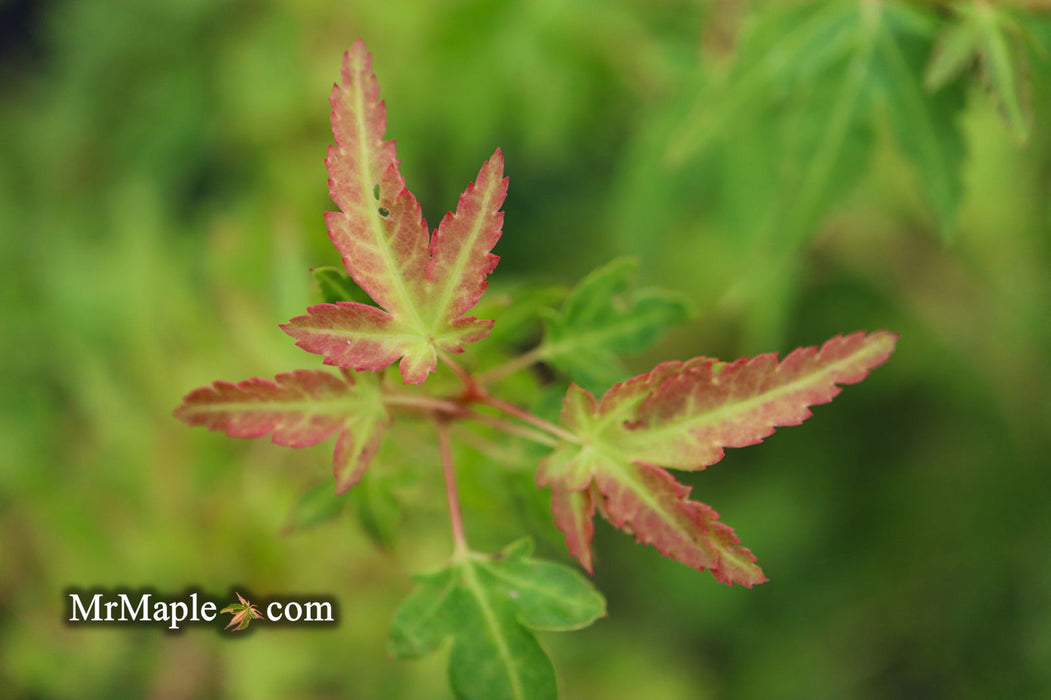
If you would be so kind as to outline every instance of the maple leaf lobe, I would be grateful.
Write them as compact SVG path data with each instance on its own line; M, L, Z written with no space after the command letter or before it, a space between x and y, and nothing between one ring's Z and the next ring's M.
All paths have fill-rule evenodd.
M397 361L405 383L422 383L436 367L438 351L463 352L463 345L487 337L492 322L462 315L477 303L499 258L490 252L502 234L503 213L499 211L507 193L507 180L503 175L503 157L499 148L482 166L475 181L462 193L456 211L448 213L431 236L418 203L399 171L394 142L384 140L386 114L368 52L359 41L345 54L340 81L332 89L332 128L336 143L328 151L329 190L340 211L325 214L328 231L350 277L378 306L349 302L317 305L281 326L304 350L323 355L325 364L360 370L379 370Z
M590 545L593 529L581 522L591 517L590 502L613 524L667 555L695 568L710 570L717 580L749 586L766 580L751 553L708 505L688 499L690 489L678 483L665 468L700 470L722 459L725 448L759 443L779 426L798 424L811 415L810 406L829 402L841 391L840 386L859 382L892 354L898 335L885 331L861 332L833 337L822 346L796 349L779 362L776 354L766 354L725 363L704 357L658 364L652 371L612 386L600 399L576 385L571 385L563 401L561 425L580 438L580 444L565 442L543 459L537 474L537 484L552 487L552 509L556 525L564 534L569 550L588 571L591 565Z
M559 483L552 488L552 510L556 527L564 533L569 552L589 574L593 574L593 563L590 545L594 532L593 518L595 507L591 491L587 489L573 491Z
M272 381L254 377L236 384L220 381L190 392L173 414L190 425L202 425L212 430L221 431L232 437L253 438L272 433L272 443L294 447L307 447L338 433L333 463L338 492L343 492L359 481L379 447L390 419L383 404L376 375L368 374L357 376L347 373L341 378L321 370L300 370L277 375Z

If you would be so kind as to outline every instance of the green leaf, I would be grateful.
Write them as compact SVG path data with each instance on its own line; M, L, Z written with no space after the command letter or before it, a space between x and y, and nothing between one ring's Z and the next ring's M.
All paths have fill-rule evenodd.
M368 471L364 474L361 480L351 493L358 521L362 528L378 547L388 549L393 545L397 528L401 518L401 508L390 487L389 478Z
M825 215L857 180L874 148L876 127L887 120L903 153L919 173L921 183L945 231L951 230L961 193L962 136L957 119L963 107L963 90L955 84L933 96L924 91L922 81L937 24L932 10L896 2L844 2L795 2L781 7L763 6L742 38L737 61L722 79L710 79L666 144L665 160L676 165L725 143L731 163L738 151L755 152L738 142L774 137L764 160L748 159L742 166L755 179L756 162L766 162L771 173L765 193L750 191L744 206L770 214L757 222L787 251L805 243ZM939 71L956 70L950 59Z
M568 296L559 312L550 311L544 316L545 337L537 352L541 358L569 374L575 382L592 389L602 389L623 378L625 373L618 356L640 352L650 347L671 326L689 318L690 306L680 295L657 289L635 289L634 278L638 263L635 259L623 258L614 261L588 275Z
M713 76L697 95L666 147L665 160L674 165L696 156L722 140L727 131L742 123L752 124L771 102L784 101L785 96L819 76L826 89L838 93L838 80L829 74L829 66L840 62L843 54L851 49L850 42L851 25L855 22L854 9L845 3L804 3L763 6L761 14L748 24L741 39L735 63L727 73Z
M1009 128L1020 144L1028 139L1032 121L1032 110L1028 98L1027 74L1021 37L1022 33L1021 25L1010 19L1005 8L997 8L987 3L976 4L982 30L982 51L981 56L985 81L989 90L993 95Z
M302 493L290 511L286 524L282 531L286 534L298 530L308 529L332 520L341 512L345 502L342 496L336 494L330 483L326 481L315 485Z
M368 296L350 277L346 272L334 267L320 267L311 271L318 285L324 303L353 302L364 304L372 304L372 300Z
M480 346L480 351L501 347L507 350L522 351L537 344L541 331L540 315L547 309L564 301L566 291L553 286L544 286L525 282L511 286L502 286L497 294L490 289L474 309L479 316L494 318L494 324L487 343Z
M980 48L980 36L975 26L961 17L948 25L942 30L937 39L924 75L924 86L929 92L934 92L944 87L971 67Z
M487 556L471 553L457 559L439 571L416 576L417 586L395 614L390 641L391 650L400 658L415 658L434 650L447 638L453 638L449 661L449 678L456 696L464 700L540 700L558 698L555 670L530 629L562 631L583 628L605 614L605 601L586 578L566 566L532 559L532 541L526 539L513 543L497 555Z
M414 575L415 588L398 609L395 615L390 634L390 650L399 658L407 659L420 657L435 650L455 626L455 612L461 603L459 599L459 571L451 566L435 572Z
M928 66L925 84L929 91L938 91L964 70L977 62L980 66L984 85L995 101L1008 128L1019 143L1024 143L1028 138L1032 122L1032 111L1029 103L1023 40L1026 36L1023 26L1015 20L1009 9L988 2L976 0L955 6L956 19L946 27L938 38L936 49Z
M878 96L900 148L919 173L921 183L935 209L944 232L951 232L962 193L961 167L964 153L962 132L957 122L964 105L963 85L955 83L932 95L924 91L921 81L925 64L931 52L934 24L927 21L926 13L906 6L888 6L880 15L882 30L878 33L877 54L879 62L876 68L881 76Z

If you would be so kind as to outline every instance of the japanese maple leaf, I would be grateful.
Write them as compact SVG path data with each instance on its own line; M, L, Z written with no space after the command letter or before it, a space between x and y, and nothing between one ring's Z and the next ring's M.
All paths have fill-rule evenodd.
M332 88L332 128L336 142L326 159L331 197L341 211L326 214L329 235L351 277L379 306L350 302L316 305L281 327L305 350L323 355L326 364L359 370L379 370L398 360L406 383L422 383L436 366L438 350L461 353L463 344L486 338L493 322L463 315L474 306L487 286L485 279L499 261L490 251L501 235L503 215L499 210L506 195L507 181L503 176L503 159L499 149L482 167L477 178L461 195L456 212L447 214L431 236L415 196L408 190L398 168L394 141L384 141L386 117L369 54L360 40L344 55L341 82Z
M221 614L229 613L232 614L232 619L224 629L229 629L234 626L236 632L246 629L253 619L262 619L262 615L257 608L238 593L236 593L240 603L231 604L220 611Z
M254 377L236 384L222 381L195 390L186 396L175 412L176 417L191 425L202 425L213 430L220 430L233 437L252 438L272 433L273 443L295 447L306 447L338 434L333 460L337 494L344 492L360 480L379 447L390 420L384 405L377 374L368 373L354 374L345 370L342 378L323 370L298 370L277 375L272 381Z
M777 354L765 354L728 363L702 357L683 362L665 362L650 372L613 386L600 400L574 383L563 401L562 425L580 441L565 441L541 463L537 483L552 487L552 509L556 525L564 533L568 548L586 570L592 570L593 515L598 508L611 523L669 556L697 569L708 569L719 581L750 586L766 580L751 551L742 547L732 529L718 520L719 514L706 504L687 499L691 489L678 483L666 469L699 470L722 459L725 448L759 443L779 426L797 425L812 414L807 407L828 402L841 391L838 385L857 383L888 358L897 340L894 334L880 330L868 335L862 332L832 338L821 347L798 348L779 363Z

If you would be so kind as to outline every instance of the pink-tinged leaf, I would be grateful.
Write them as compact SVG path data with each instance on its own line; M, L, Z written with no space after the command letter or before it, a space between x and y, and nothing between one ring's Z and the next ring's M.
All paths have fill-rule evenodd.
M297 345L309 351L324 355L323 363L348 369L377 371L402 358L399 367L405 381L409 383L422 383L436 365L437 357L434 344L417 336L392 316L377 308L353 302L338 302L334 304L321 304L309 307L306 315L296 317L281 327L290 335L298 339Z
M588 487L595 469L592 463L602 457L595 451L570 442L562 442L553 452L541 460L536 477L538 486L547 487L558 485L570 491L582 491ZM571 432L579 433L585 431L597 410L597 402L591 393L575 384L571 384L563 401L561 424Z
M340 253L347 271L369 296L393 315L409 320L418 320L418 306L426 276L428 232L419 204L405 185L393 162L378 181L366 181L363 192L353 185L361 184L354 180L342 184L340 192L356 194L355 206L340 213L328 212L325 217L331 240ZM333 147L328 158L332 186L348 174L333 170L332 160L352 159L353 155ZM353 178L365 176L362 172L348 173ZM378 193L378 199L371 196L374 191ZM348 202L349 197L339 197Z
M186 396L175 412L176 417L191 425L202 425L210 429L222 431L233 437L255 438L272 432L272 442L297 448L313 445L334 434L339 434L333 462L338 492L343 492L358 481L377 450L389 420L380 392L377 377L371 374L355 375L348 373L342 378L321 370L300 370L295 372L277 375L273 381L254 378L235 384L221 381L195 390Z
M340 495L359 482L380 447L384 432L389 420L385 412L378 411L370 414L357 416L353 428L342 431L337 440L333 460L333 470L336 481L336 493Z
M224 629L228 629L235 626L237 631L245 629L253 618L250 608L246 607L233 615L232 619Z
M635 535L637 541L654 546L665 555L694 568L710 570L717 579L729 583L739 583L749 587L766 580L749 550L738 547L739 541L729 527L719 522L717 513L705 504L686 499L690 490L676 481L667 471L650 465L626 465L623 469L599 471L595 476L595 488L603 498L603 512L613 525Z
M228 605L221 610L219 614L231 614L232 618L224 629L229 629L234 626L236 631L240 631L246 629L253 620L262 618L261 614L257 608L238 593L235 593L240 601L240 603Z
M401 358L400 368L405 383L421 383L437 367L437 351L462 352L462 345L487 337L492 322L463 316L477 302L498 259L490 251L501 235L503 215L499 210L506 195L507 181L503 176L503 159L499 149L482 167L477 179L462 194L456 213L449 213L431 237L418 203L400 175L393 141L384 141L386 115L368 53L360 40L345 54L340 83L332 88L332 128L336 142L326 159L331 197L342 211L325 215L329 234L350 276L381 308L348 302L315 306L281 327L305 350L323 355L327 364L344 368L378 370Z
M232 627L237 626L238 631L242 628L240 626L244 619L247 613L246 609L242 609L241 611L234 613L230 621L225 627L224 629L229 629Z
M325 355L324 363L349 369L377 371L384 368L401 357L404 352L395 335L397 323L393 316L377 308L355 302L338 302L333 304L319 304L308 308L308 313L294 318L283 328L300 342L296 344L310 351Z
M637 376L615 385L608 390L597 405L597 413L604 417L604 422L611 425L621 421L627 421L637 410L640 403L667 380L673 377L693 370L698 367L711 365L716 370L726 364L712 358L698 357L685 362L677 361L669 361L658 364L651 372Z
M579 562L586 571L593 573L592 555L590 545L594 531L593 517L595 510L591 490L571 491L562 484L555 484L552 490L552 510L556 527L564 534L568 550Z
M722 459L725 448L757 444L779 426L798 424L811 415L809 406L830 402L842 385L860 382L875 367L885 362L893 351L897 336L884 330L867 335L863 332L834 337L822 346L797 349L780 362L773 353L726 363L707 358L661 363L652 371L613 386L600 400L573 384L564 398L561 426L578 437L579 442L564 441L542 461L536 477L539 485L552 487L555 516L574 555L579 547L567 494L591 490L592 503L616 526L636 535L637 539L690 566L710 570L717 580L749 586L766 580L749 550L742 547L732 529L718 521L718 514L707 505L687 499L689 489L675 481L664 468L699 470Z
M475 181L469 185L460 197L456 212L446 214L431 240L428 279L436 291L435 304L442 315L449 318L460 316L475 305L487 286L485 279L498 263L499 257L489 253L501 236L503 213L499 210L507 194L507 179L503 177L503 158L498 148L496 152L482 167Z
M641 402L634 418L623 426L627 431L621 444L630 452L632 459L680 469L698 469L714 463L724 457L724 447L742 447L760 442L775 431L775 427L797 425L813 414L807 407L830 402L841 390L838 385L854 384L865 378L871 369L885 362L893 351L897 335L881 331L868 335L862 332L831 338L819 350L815 347L797 348L779 364L775 353L740 359L722 367L710 360L692 364L669 376Z
M377 183L390 166L396 164L395 145L393 141L385 141L386 119L385 105L379 98L379 86L372 69L372 60L363 41L359 40L344 54L341 72L341 84L334 84L330 99L332 105L331 124L336 146L346 156L339 158L330 158L329 170L331 175L330 190L333 201L342 209L355 209L362 200L367 201L375 195L370 187ZM358 188L349 187L351 183L360 183Z

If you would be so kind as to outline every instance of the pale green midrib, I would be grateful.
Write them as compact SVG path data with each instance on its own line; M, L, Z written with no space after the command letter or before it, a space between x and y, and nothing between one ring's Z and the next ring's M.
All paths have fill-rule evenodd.
M383 419L387 417L385 411L374 406L372 412L348 414L344 422L345 427L352 429L353 449L349 451L345 464L353 469L358 468L362 445L367 444L369 440L374 438L378 432L381 436L385 427L382 423ZM363 435L367 439L362 439Z
M474 569L474 564L468 560L462 563L464 574L464 584L477 601L487 628L505 668L510 682L514 698L521 700L527 700L522 685L521 680L516 672L516 667L506 640L500 632L500 626L486 596L483 588L477 579Z
M382 331L368 332L355 327L344 327L328 328L312 326L306 326L301 329L314 334L325 335L334 335L349 338L379 338L389 341L418 341L426 337L420 333L398 332Z
M498 180L486 187L478 215L473 221L467 243L460 245L459 252L450 271L446 276L435 309L433 324L444 324L450 320L448 312L456 291L462 282L462 276L477 243L479 237L486 228L485 224L489 218L489 207L494 195L494 191L500 186ZM437 333L440 328L432 328L432 333Z
M324 400L312 399L285 402L279 401L235 402L208 404L197 404L193 406L194 413L223 413L232 412L243 413L264 412L269 413L282 412L292 412L301 413L306 417L314 415L324 415L348 412L352 409L359 410L369 408L368 415L379 414L382 410L382 406L368 406L368 402L358 397L352 398L345 398Z
M670 419L657 427L645 429L644 433L635 433L634 435L644 436L647 442L666 440L671 433L680 433L685 430L692 430L706 425L717 424L733 416L745 413L759 405L768 403L817 383L827 376L848 365L858 363L865 357L880 352L883 348L883 343L867 346L861 351L853 353L834 363L820 366L817 370L780 386L770 391L739 401L722 405L714 409L698 415L691 414L680 420ZM782 364L775 370L780 372Z
M740 552L741 547L737 545L729 546L724 546L714 538L708 539L712 544L720 553L720 565L728 559L731 563L731 568L741 569L750 568L759 573L762 569L749 557L744 555ZM729 572L723 571L731 580L735 580ZM725 567L721 566L718 568L722 569ZM748 583L749 586L753 584Z
M372 190L378 183L371 183L370 171L372 162L369 146L369 129L366 115L367 107L365 97L364 80L358 79L354 84L355 113L359 147L359 184L361 191L361 205L364 209L371 228L373 240L388 273L388 281L394 288L402 303L401 308L396 307L389 309L396 317L408 313L415 322L416 327L424 327L414 297L407 287L397 264L397 259L391 251L383 224L384 220L379 214L378 207ZM382 173L378 173L376 177L382 177Z

